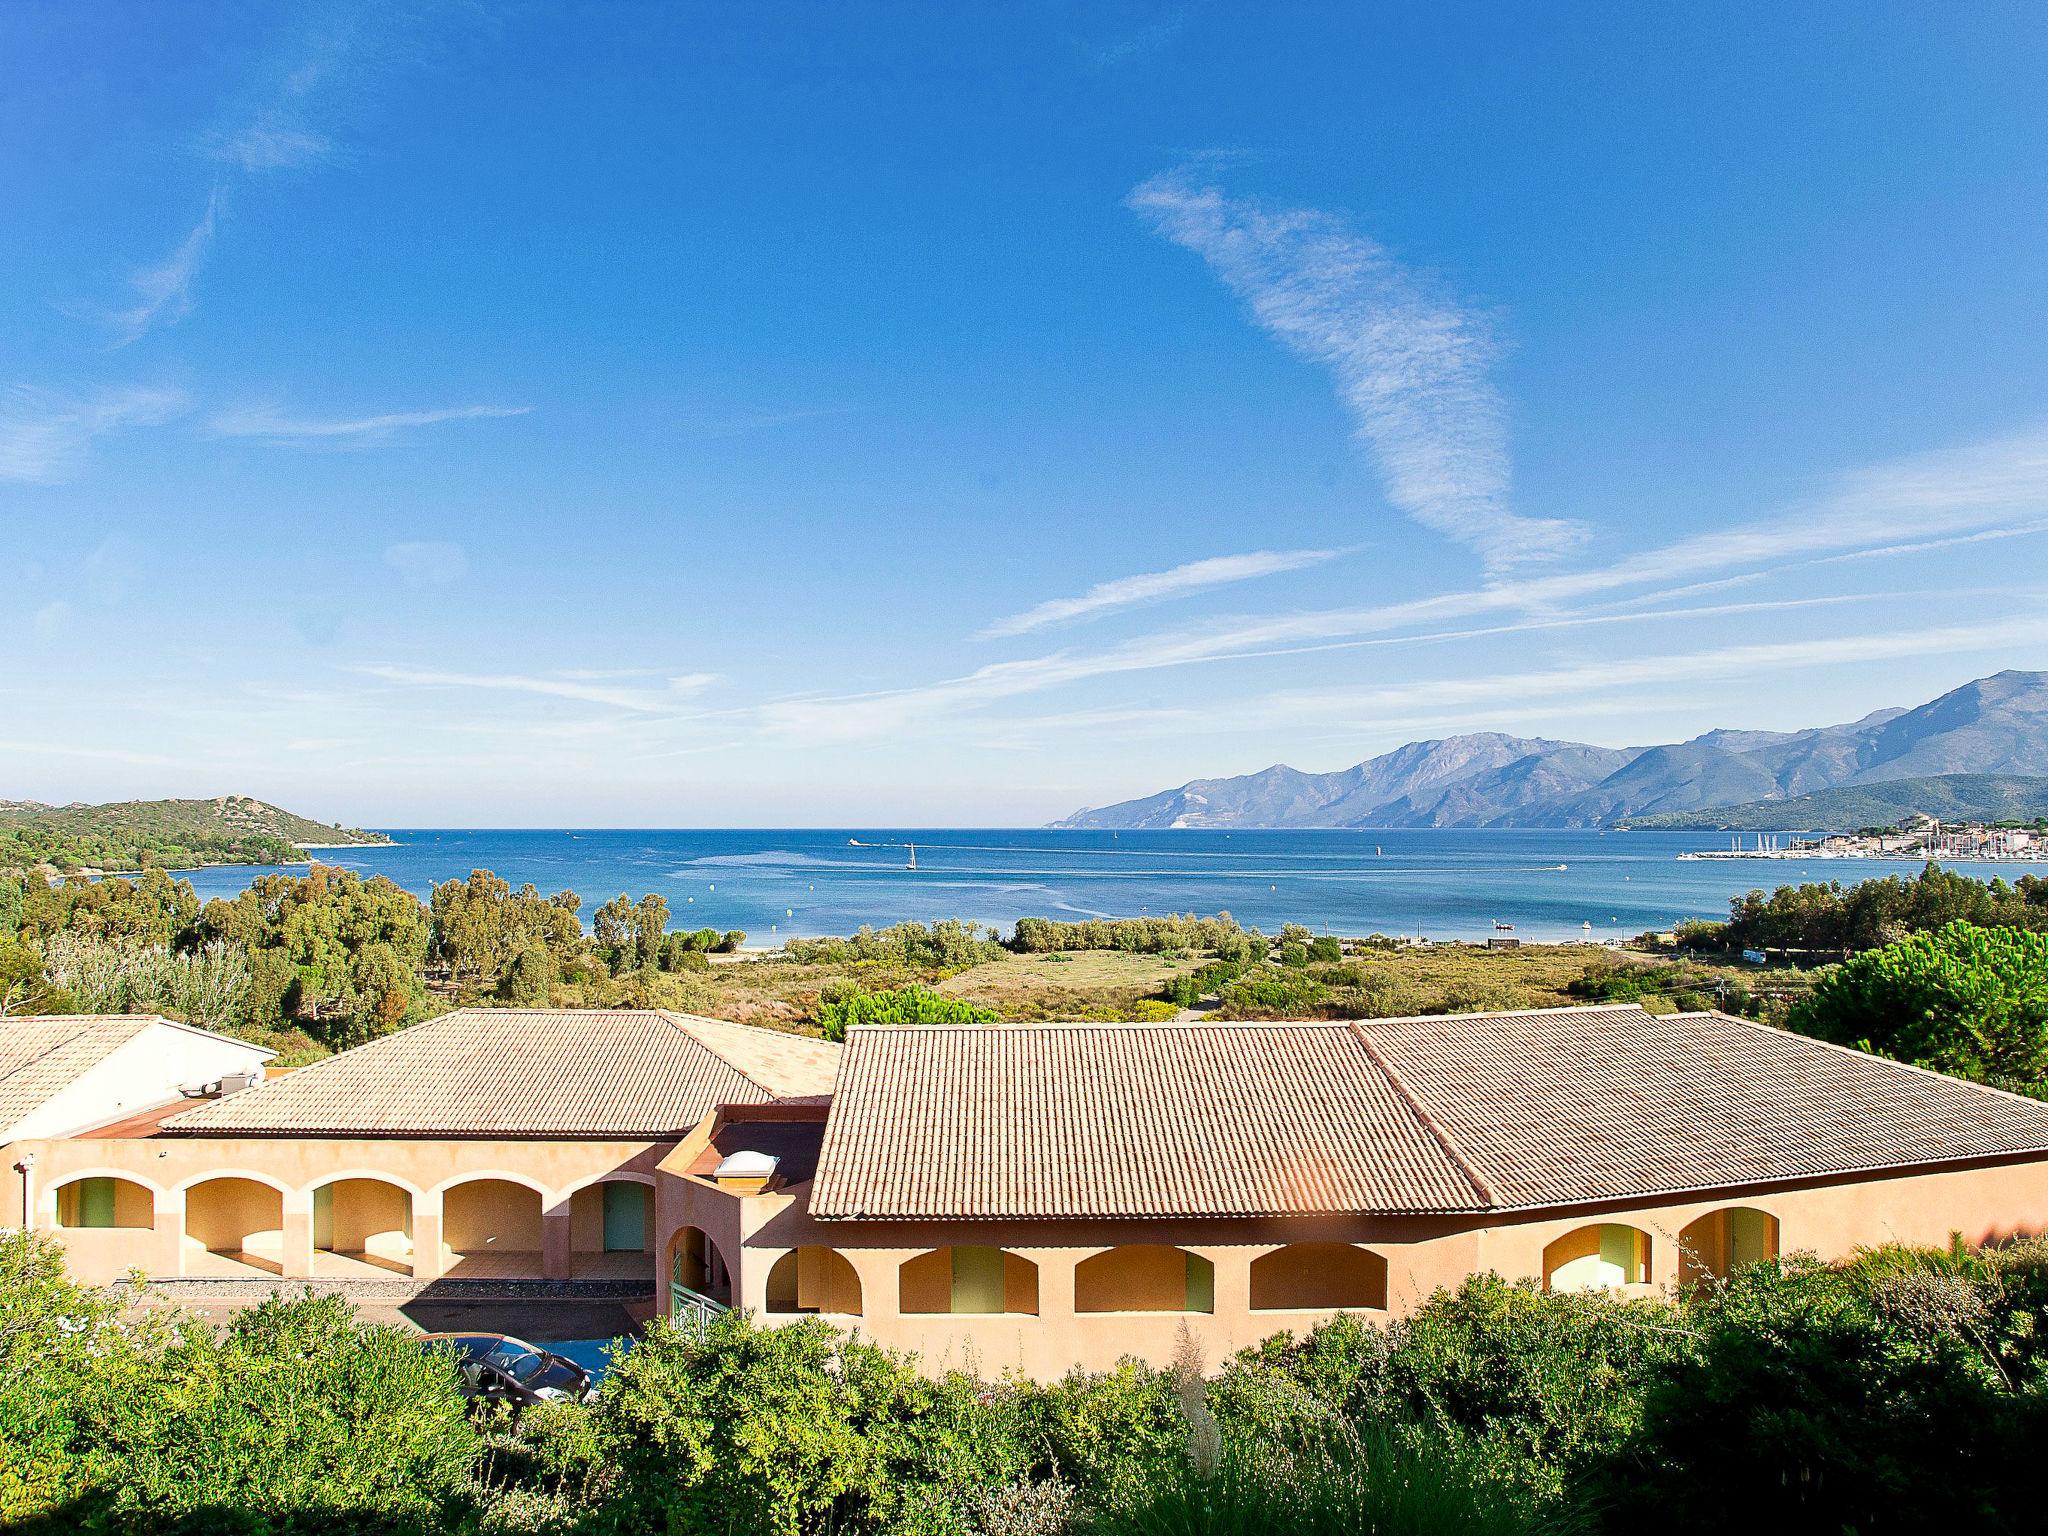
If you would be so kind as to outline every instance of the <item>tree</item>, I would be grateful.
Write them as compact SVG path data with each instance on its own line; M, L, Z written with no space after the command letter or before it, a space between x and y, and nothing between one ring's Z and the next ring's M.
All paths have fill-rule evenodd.
M1918 933L1858 955L1823 974L1810 995L1793 1006L1785 1022L1795 1031L1869 1050L1933 1070L2036 1092L2048 1088L2048 935L2008 927L1986 928L1954 921L1933 933Z
M545 1006L551 999L558 975L554 961L546 945L537 939L528 939L501 971L496 991L498 997L507 1002L528 1006Z
M431 956L449 969L454 981L489 984L528 944L537 942L554 952L550 962L557 967L585 943L576 915L581 901L567 890L545 899L531 883L514 892L507 881L486 870L474 870L467 880L453 880L434 886L430 905L433 929Z

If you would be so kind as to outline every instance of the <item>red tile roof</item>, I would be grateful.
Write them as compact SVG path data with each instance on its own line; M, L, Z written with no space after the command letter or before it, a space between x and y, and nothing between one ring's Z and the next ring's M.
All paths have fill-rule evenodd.
M2048 1151L2048 1106L1717 1014L1652 1016L1635 1005L1338 1023L862 1027L851 1031L810 1200L819 1218L920 1219L1254 1216L1338 1212L1474 1212L1549 1207Z
M502 1136L658 1138L687 1131L718 1105L808 1099L830 1092L841 1048L826 1042L731 1022L651 1010L614 1011L467 1009L421 1023L181 1115L162 1129L163 1135Z

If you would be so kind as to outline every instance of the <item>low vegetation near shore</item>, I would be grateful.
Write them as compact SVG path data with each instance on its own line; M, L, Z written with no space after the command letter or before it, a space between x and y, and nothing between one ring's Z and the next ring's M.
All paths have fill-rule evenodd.
M1755 892L1734 902L1729 923L1684 925L1670 942L1647 934L1631 945L1404 945L1374 937L1341 940L1293 923L1268 936L1219 915L1066 923L1026 917L1008 934L967 922L909 923L749 952L739 931L676 930L663 897L616 895L584 918L579 896L518 888L485 870L438 885L425 905L388 880L317 865L305 876L261 875L237 898L200 903L188 883L153 869L134 879L52 879L38 871L0 870L0 1012L159 1012L276 1047L287 1065L362 1042L457 1006L666 1007L840 1039L853 1024L1075 1020L1370 1018L1627 1001L1656 1010L1721 1008L2026 1093L2048 1092L2048 881L1978 882L1930 866L1920 877Z
M336 1298L272 1299L213 1330L69 1281L48 1238L0 1233L0 1525L38 1533L578 1533L582 1536L1164 1536L1662 1532L1722 1536L1731 1517L1870 1536L1954 1528L2004 1536L2037 1528L2037 1450L2048 1434L2048 1245L2039 1240L1981 1252L1882 1248L1835 1267L1792 1256L1678 1298L1552 1295L1480 1274L1389 1325L1349 1316L1224 1360L1204 1360L1195 1319L1174 1370L1131 1363L1047 1385L954 1372L929 1380L902 1358L813 1320L767 1329L731 1315L699 1333L655 1324L588 1405L548 1404L517 1419L465 1415L452 1365L394 1328L360 1325Z

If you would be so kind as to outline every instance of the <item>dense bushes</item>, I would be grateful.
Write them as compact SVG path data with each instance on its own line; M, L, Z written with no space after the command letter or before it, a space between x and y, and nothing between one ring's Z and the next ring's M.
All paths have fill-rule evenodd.
M57 1532L430 1530L465 1510L479 1447L449 1366L397 1329L361 1327L337 1298L274 1300L240 1314L219 1337L202 1325L169 1326L162 1317L127 1313L109 1296L66 1280L57 1248L42 1239L15 1232L0 1234L0 1523Z
M1174 1371L1131 1364L1042 1386L955 1373L930 1380L901 1358L812 1319L769 1330L728 1315L700 1332L659 1325L616 1366L593 1405L551 1405L516 1422L464 1420L449 1366L392 1331L357 1326L335 1300L277 1300L239 1316L222 1337L122 1313L106 1295L69 1284L42 1239L0 1235L0 1521L51 1531L548 1531L603 1536L655 1530L678 1536L1035 1536L1227 1533L1623 1531L1722 1532L1731 1516L1875 1536L1954 1526L2001 1535L2033 1528L2037 1453L2048 1424L2048 1242L1977 1254L1890 1248L1833 1268L1795 1257L1665 1301L1549 1294L1484 1275L1429 1298L1406 1320L1386 1326L1349 1316L1240 1354L1203 1381L1192 1335Z
M849 938L794 938L784 941L783 952L791 959L808 964L885 964L910 969L957 971L1000 957L1006 952L992 931L974 923L948 919L928 925L912 922L876 929L864 924Z
M999 1017L994 1011L911 984L897 989L872 993L856 989L820 1001L816 1020L826 1040L843 1041L849 1028L858 1025L945 1024L958 1023L995 1023Z
M1687 924L1683 931L1687 944L1729 951L1753 950L1841 956L1881 946L1910 934L1935 930L1957 920L1980 925L2048 931L2048 881L2027 875L2011 886L1999 878L1986 883L1928 864L1919 876L1865 880L1848 888L1837 882L1781 886L1768 895L1756 890L1731 902L1731 919L1726 925Z
M1132 953L1163 954L1180 951L1211 951L1223 960L1245 960L1266 953L1267 942L1255 932L1246 932L1226 912L1208 920L1191 914L1149 918L1064 922L1032 917L1018 919L1009 948L1021 953L1087 950L1114 950Z
M1809 996L1791 1008L1786 1023L1792 1029L1936 1070L2032 1093L2048 1092L2048 934L1954 922L1933 933L1918 933L1856 956L1822 975Z

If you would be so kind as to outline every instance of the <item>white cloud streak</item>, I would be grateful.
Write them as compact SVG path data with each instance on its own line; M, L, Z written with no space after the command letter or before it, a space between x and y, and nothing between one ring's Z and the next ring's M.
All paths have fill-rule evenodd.
M143 387L103 390L83 398L67 398L44 391L19 386L0 395L0 480L37 484L58 484L75 474L97 438L125 429L161 425L190 409L189 398L181 390Z
M1134 575L1098 583L1080 596L1048 600L1020 613L996 621L977 633L978 640L1008 637L1214 587L1303 569L1335 559L1347 552L1341 548L1285 551L1264 551L1198 560L1165 571Z
M1508 509L1509 468L1504 405L1489 375L1501 349L1485 316L1460 306L1394 260L1379 244L1315 210L1270 210L1172 172L1142 183L1127 202L1161 234L1203 258L1224 284L1245 301L1260 324L1297 355L1330 368L1360 440L1382 476L1388 501L1412 519L1475 549L1490 571L1553 557L1581 541L1584 530L1576 523L1521 517Z
M1285 691L1232 709L1273 725L1312 720L1378 727L1383 711L1573 697L1622 687L1744 677L1759 673L2036 645L2048 641L2048 615L2036 613L1994 622L1733 646L1712 650L1627 658L1545 670L1382 685Z
M70 307L69 313L96 319L113 330L116 347L129 344L159 325L175 324L194 309L193 284L215 238L223 196L222 189L216 185L199 220L161 263L135 271L129 279L135 301L126 307L94 310Z
M661 687L628 687L597 683L575 673L545 674L473 673L424 669L395 665L377 665L348 668L358 674L409 687L517 693L597 704L639 713L672 713L719 679L717 674L699 673L663 678Z
M529 413L532 408L482 405L388 413L365 417L324 419L290 416L274 405L258 405L219 412L208 420L207 429L217 437L248 439L289 446L366 446L380 443L401 432L455 421L516 417Z
M1220 621L1150 634L1095 652L1065 651L984 666L965 675L914 688L831 698L791 699L759 706L770 728L845 739L899 730L926 719L1099 677L1214 661L1243 659L1373 635L1393 635L1489 613L1528 613L1540 619L1572 616L1564 606L1637 587L1668 584L1641 601L1664 601L1706 585L1695 579L1737 570L1785 569L1840 550L1896 544L1901 527L1936 538L1968 533L2048 509L2048 428L1952 450L1915 456L1841 477L1831 489L1766 521L1682 540L1590 570L1546 575L1383 605ZM1662 616L1652 605L1638 616Z

